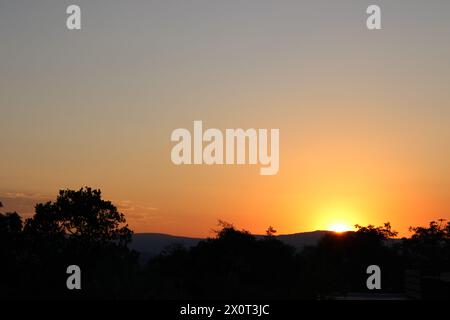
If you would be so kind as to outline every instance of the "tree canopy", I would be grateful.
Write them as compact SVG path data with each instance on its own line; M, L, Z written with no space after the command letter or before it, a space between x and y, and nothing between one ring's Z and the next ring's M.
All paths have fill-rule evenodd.
M101 191L87 187L76 191L72 190L61 190L55 202L50 202L37 204L35 208L36 212L34 216L26 221L25 228L26 232L46 236L50 238L59 237L66 237L86 242L107 243L114 242L120 245L127 245L131 240L132 232L125 223L125 218L110 201L106 201L101 198Z

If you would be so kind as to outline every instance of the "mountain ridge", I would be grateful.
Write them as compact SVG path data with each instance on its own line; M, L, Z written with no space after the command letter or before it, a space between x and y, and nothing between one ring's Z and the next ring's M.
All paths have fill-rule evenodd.
M135 233L133 237L130 248L139 252L144 258L148 258L157 255L169 246L178 244L188 248L196 246L199 242L212 237L195 237L179 236L162 233ZM288 234L275 235L276 238L285 243L292 246L298 250L302 249L306 246L312 246L317 244L321 237L333 231L319 230L315 231L311 231ZM258 239L262 238L266 235L254 235Z

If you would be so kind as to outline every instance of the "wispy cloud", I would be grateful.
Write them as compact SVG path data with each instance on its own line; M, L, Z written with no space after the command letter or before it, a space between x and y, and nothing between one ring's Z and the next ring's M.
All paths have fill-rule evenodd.
M138 203L128 200L116 200L112 201L116 206L119 210L125 214L128 221L130 225L136 225L157 220L158 220L162 217L158 214L157 215L158 208L145 204Z
M37 203L45 202L49 201L52 197L48 194L27 192L5 191L0 193L0 200L4 206L3 211L10 212L14 211L26 217L31 216L34 212L34 208Z
M154 211L158 210L158 208L146 205L136 204L135 202L128 200L114 200L116 201L111 201L115 204L119 210L134 211Z

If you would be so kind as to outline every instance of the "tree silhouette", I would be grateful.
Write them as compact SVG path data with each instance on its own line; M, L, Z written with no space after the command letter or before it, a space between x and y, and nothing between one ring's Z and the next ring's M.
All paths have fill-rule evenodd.
M277 231L271 226L270 225L266 231L266 235L267 237L271 237L275 236L275 235Z
M396 231L392 230L391 224L389 222L385 222L383 226L376 227L372 225L369 225L365 227L357 224L354 226L358 229L357 232L358 234L366 236L372 237L375 239L381 240L385 240L396 237L399 233Z
M150 260L145 273L149 275L147 282L151 292L145 295L160 298L209 299L232 298L236 299L243 298L269 298L276 299L302 297L306 293L302 289L298 275L301 270L298 265L294 252L294 248L285 244L273 237L257 237L244 230L237 230L231 223L218 222L222 228L216 232L216 236L202 241L195 247L187 249L174 248Z
M132 232L125 223L125 218L110 201L101 200L101 191L86 187L82 188L77 191L71 190L61 190L55 202L40 203L36 205L36 213L33 218L27 219L25 227L25 231L32 234L37 234L51 238L59 237L63 236L70 239L75 239L82 242L103 243L109 243L113 242L123 246L127 245L131 240Z
M385 285L382 289L391 290L400 290L402 282L403 276L399 270L401 269L400 256L388 245L388 240L398 234L391 227L390 223L386 223L382 226L376 227L372 225L365 226L355 225L359 229L355 232L351 231L343 233L337 233L331 232L327 234L321 239L316 247L308 250L309 261L305 262L310 265L309 269L320 294L325 296L331 292L337 292L341 294L345 294L352 291L364 291L368 289L365 284L366 274L366 268L370 265L379 265L383 270L383 277L389 285Z
M4 236L8 235L19 234L22 230L22 220L20 216L15 212L11 213L0 213L0 235Z
M125 217L112 203L101 198L101 191L87 187L76 190L61 190L54 202L36 204L34 216L26 220L24 224L17 213L0 214L0 260L5 263L0 264L0 296L38 297L42 298L67 297L128 297L134 294L131 287L136 276L137 254L129 250L127 245L131 240L132 232L126 224ZM80 292L68 291L65 285L67 267L73 264L80 266L83 271L83 290Z
M410 265L433 272L444 271L450 269L450 223L443 219L436 221L431 221L428 227L411 227L410 229L413 233L410 239L404 239L403 249Z

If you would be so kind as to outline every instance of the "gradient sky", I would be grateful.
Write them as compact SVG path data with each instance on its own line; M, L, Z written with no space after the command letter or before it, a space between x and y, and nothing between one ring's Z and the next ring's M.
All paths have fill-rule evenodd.
M228 1L195 0L183 1L44 1L0 0L0 197L7 210L17 210L25 216L32 215L34 203L54 199L59 189L87 186L98 188L123 211L133 230L195 236L209 236L219 218L256 233L262 233L270 224L281 233L328 229L332 223L380 224L389 220L402 235L408 235L408 226L426 225L430 220L450 217L450 1L266 1L262 0ZM280 128L280 170L277 176L259 176L259 166L174 166L170 159L170 133L177 128L192 128L193 120L203 120L204 126L218 128ZM365 10L370 3L381 5L383 30L369 32L365 25ZM82 31L67 31L65 9L70 4L80 4L82 12Z

